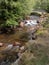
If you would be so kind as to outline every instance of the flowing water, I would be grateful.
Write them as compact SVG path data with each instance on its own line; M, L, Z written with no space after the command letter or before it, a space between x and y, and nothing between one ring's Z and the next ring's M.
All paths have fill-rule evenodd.
M16 30L16 33L14 34L0 34L0 42L2 42L6 44L7 43L14 43L14 41L17 41L21 43L25 43L24 42L20 40L20 36L22 35L22 31ZM7 57L6 60L7 61L3 61L1 62L0 60L0 65L11 65L11 63ZM30 16L31 19L35 19L38 20L39 18L39 16L35 16L34 15ZM16 59L17 59L17 55L13 54L15 55L12 55L13 59ZM0 48L0 51L3 49L5 48ZM17 64L17 61L15 60L16 62ZM14 65L16 65L15 62ZM24 34L24 31L23 32ZM9 55L10 55L10 54L9 53ZM14 57L13 58L13 56L14 56Z

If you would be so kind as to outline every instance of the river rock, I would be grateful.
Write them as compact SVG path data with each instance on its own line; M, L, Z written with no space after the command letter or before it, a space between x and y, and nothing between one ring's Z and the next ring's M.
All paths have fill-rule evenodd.
M3 43L0 43L0 47L4 46L3 45Z
M11 44L7 46L6 45L5 51L8 51L12 49L13 47L13 45Z
M23 52L25 49L25 47L23 46L21 47L20 48L20 52Z
M24 28L22 27L24 27L24 22L20 22L20 27Z
M14 41L13 46L21 46L21 43L17 42L15 42Z

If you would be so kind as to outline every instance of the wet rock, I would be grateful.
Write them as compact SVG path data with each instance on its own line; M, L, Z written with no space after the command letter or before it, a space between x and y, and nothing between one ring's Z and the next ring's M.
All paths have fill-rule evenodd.
M12 49L13 47L13 45L11 44L9 45L5 48L5 51L8 51Z
M18 54L19 58L21 55L20 51Z
M15 42L14 41L13 46L21 46L21 43L17 42Z
M19 46L13 46L12 50L10 51L19 52L20 48Z
M5 62L3 61L0 65L11 65L11 63L9 62Z
M8 52L6 55L5 53L5 58L1 60L3 61L0 61L0 65L11 65L11 63L15 62L19 57L17 52L9 52L9 55Z
M32 35L32 40L36 40L37 38L37 36L35 34L33 37Z

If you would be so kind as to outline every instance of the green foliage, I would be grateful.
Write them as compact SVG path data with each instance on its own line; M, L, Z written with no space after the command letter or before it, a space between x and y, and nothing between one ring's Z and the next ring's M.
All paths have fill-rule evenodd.
M12 25L16 22L17 22L21 19L25 18L26 15L30 14L30 13L32 9L32 0L28 1L30 0L0 0L0 21L1 19L0 23L1 22L4 24L8 23L9 20L10 23L8 24L12 24ZM2 20L3 20L3 21L2 22ZM12 21L11 22L11 20L12 20ZM14 23L13 24L13 22L14 22ZM17 26L17 23L16 24Z
M6 25L18 25L18 22L14 21L13 19L9 19L8 21L7 19Z
M47 11L48 13L49 11L49 0L38 0L40 1L36 0L35 1L34 9L42 9Z
M42 22L42 26L45 28L49 28L49 16L48 19L46 21Z

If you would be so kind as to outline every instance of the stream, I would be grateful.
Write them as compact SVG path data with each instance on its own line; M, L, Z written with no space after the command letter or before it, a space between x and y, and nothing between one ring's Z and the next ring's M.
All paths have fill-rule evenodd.
M2 61L0 61L0 65L18 65L18 62L20 59L21 56L19 58L16 52L16 54L13 54L11 55L11 53L7 53L7 54L5 52L6 55L5 58ZM13 41L17 40L16 41L19 41L19 36L22 32L16 31L16 33L15 34L7 35L6 34L0 34L0 42L3 42L3 43L13 43ZM39 16L34 16L34 15L30 16L30 19L34 20L33 19L35 19L38 20L40 18ZM9 54L7 55L7 54ZM12 57L14 57L12 58ZM12 59L14 59L12 60ZM21 41L20 41L21 42ZM24 43L24 42L23 42Z

